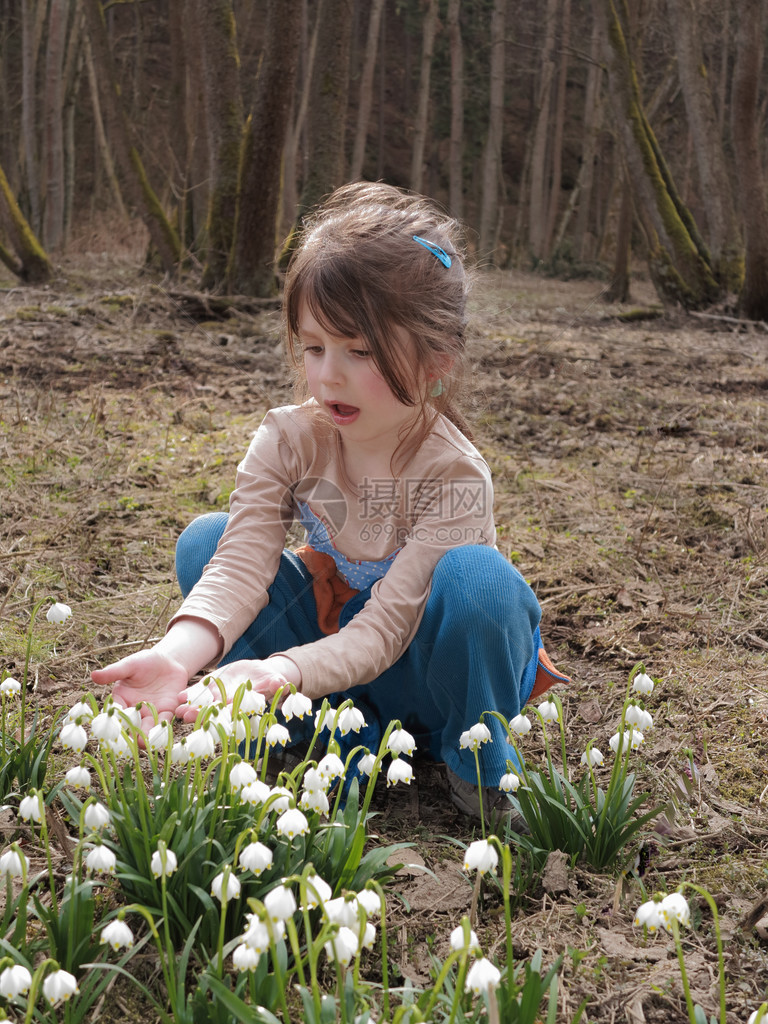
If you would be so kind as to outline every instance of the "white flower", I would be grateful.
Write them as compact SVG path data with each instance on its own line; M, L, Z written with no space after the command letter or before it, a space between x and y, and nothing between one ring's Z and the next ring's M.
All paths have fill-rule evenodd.
M650 713L641 708L635 704L630 704L625 713L625 722L635 726L642 731L652 728L653 724L653 719Z
M21 684L16 678L8 676L0 684L0 694L13 696L19 693L21 689Z
M290 732L286 727L278 723L274 723L267 730L265 737L266 742L269 747L274 747L278 744L284 748L290 740Z
M259 715L263 714L266 708L266 699L264 694L254 690L247 682L244 686L244 691L239 706L239 710L242 714L249 715Z
M359 928L359 920L358 901L357 896L339 896L325 902L324 907L325 917L331 922L351 928Z
M309 830L309 825L306 816L297 808L290 808L283 812L276 822L276 828L279 834L291 839L298 835L305 835Z
M254 841L242 849L239 856L239 864L242 869L249 870L258 877L264 871L272 866L273 860L273 852L265 845L258 841Z
M28 863L26 858L22 851L11 847L0 856L0 876L23 877L28 868Z
M465 939L463 927L460 925L451 932L449 941L451 948L455 951L461 951L466 948L473 949L479 947L478 938L474 930L470 930L468 944Z
M123 920L115 919L106 925L102 930L100 936L100 943L109 945L116 951L122 948L132 948L134 944L134 937L131 929Z
M20 802L19 809L19 815L25 820L31 820L35 822L40 822L41 818L41 808L39 796L35 794L24 797Z
M215 699L214 695L208 687L212 677L208 676L189 687L186 693L186 700L188 705L192 707L202 708L207 707L214 703Z
M73 995L80 991L74 976L68 972L63 970L55 970L46 977L43 983L43 991L45 996L52 1005L62 1000L66 1001Z
M211 886L211 894L222 902L237 898L240 894L241 888L241 884L235 875L230 872L225 871L218 874L213 880ZM229 874L226 880L226 890L224 887L225 874Z
M490 990L495 990L499 983L501 975L499 970L486 958L481 957L474 962L467 974L465 986L465 991L472 991L475 995L485 994Z
M345 735L351 731L359 733L360 729L366 726L366 722L363 713L358 709L353 706L349 706L341 711L338 717L338 727L341 734Z
M382 911L382 900L379 894L375 890L369 889L364 889L357 893L357 902L362 906L369 917L380 915Z
M483 722L478 722L469 729L461 733L459 742L460 748L475 750L484 743L493 741L490 730Z
M154 878L158 878L162 876L168 877L174 873L178 866L177 858L173 850L169 849L163 844L155 852L152 856L151 860L150 869Z
M376 758L374 754L369 752L359 758L357 766L359 772L368 776L371 776L376 764Z
M343 778L344 774L344 763L338 755L334 753L328 753L318 762L317 770L320 775L329 781L335 778Z
M686 927L690 925L690 908L688 903L684 896L679 892L675 892L668 895L662 900L659 906L659 913L667 930L671 931L672 920L676 920Z
M280 813L288 810L294 801L294 796L291 790L283 786L278 786L271 788L268 795L272 798L277 797L277 799L272 799L270 805L270 810Z
M347 966L359 951L359 936L349 928L342 926L334 937L325 944L325 950L329 960L338 962L343 966Z
M214 736L208 728L202 728L193 730L186 738L186 746L190 759L195 758L199 758L203 759L213 756L215 749L215 743Z
M131 752L131 747L125 734L121 731L119 735L115 739L107 740L104 745L118 758L128 757Z
M186 737L183 737L182 739L174 743L171 749L170 759L172 764L187 764L190 759L190 754L186 742Z
M371 923L366 921L359 942L361 948L372 949L375 942L376 934L376 927Z
M284 701L281 708L282 713L287 722L294 717L303 720L304 716L311 713L312 705L311 699L299 692L295 692L289 694Z
M403 729L395 729L390 735L387 745L387 749L394 755L401 754L411 754L415 748L415 741L413 736L407 731Z
M29 969L17 963L12 966L6 967L0 974L0 994L9 999L13 999L19 995L27 994L31 985L32 979Z
M243 941L233 952L232 957L233 966L240 971L254 971L258 965L260 958L260 953Z
M170 724L165 721L161 721L150 729L147 735L146 743L148 748L154 751L167 749L172 734Z
M115 705L115 713L119 718L123 727L127 726L139 729L141 724L141 714L140 709L134 706L128 707L122 707Z
M330 782L330 778L322 773L316 768L311 767L306 769L302 779L304 789L308 791L326 791Z
M264 898L264 906L269 916L272 921L286 921L295 913L297 906L292 890L281 884L272 889Z
M257 781L258 777L256 770L251 763L244 761L240 761L231 768L229 775L229 783L232 790L236 791L240 790L245 786Z
M247 929L241 937L241 942L255 952L261 954L268 950L272 936L276 941L283 936L284 926L282 919L268 923L260 920L256 914L246 915L249 922Z
M660 903L653 900L649 900L640 905L635 915L633 922L634 926L646 928L651 933L656 932L659 928L664 926L664 922L660 912Z
M65 722L75 722L84 719L90 722L95 714L90 704L81 701L74 704L65 717Z
M588 764L593 767L604 765L604 757L601 751L597 748L593 746L589 750L581 754L581 764L586 765Z
M464 865L464 870L476 869L481 874L495 870L498 864L498 853L494 846L485 840L476 840L470 844L465 852Z
M272 791L270 787L262 781L258 779L242 788L240 795L242 800L252 805L261 804L269 797Z
M317 712L315 718L315 726L318 732L327 729L331 732L334 728L336 712L334 708L329 707L323 712L322 706Z
M111 873L115 871L116 867L116 857L113 851L107 847L100 844L93 847L88 854L86 858L86 868L97 873Z
M625 730L625 733L629 733L628 739L631 750L637 750L644 741L643 733L632 727L631 730ZM617 732L609 739L609 745L616 754L620 749L624 747L624 742L621 733Z
M91 802L86 808L84 814L84 822L87 828L93 831L97 831L109 825L111 820L110 814L107 808L102 804L98 802Z
M318 812L320 814L328 814L330 809L330 805L328 797L324 790L308 790L304 789L299 801L299 807L304 811L309 810Z
M763 1003L757 1010L753 1011L748 1019L747 1024L756 1024L765 1022L768 1024L768 1003Z
M530 720L526 715L519 714L510 720L509 724L513 731L519 735L524 735L531 731L532 725Z
M62 728L60 734L60 739L64 749L80 753L85 749L88 741L88 736L85 728L81 725L74 722L68 722Z
M92 732L95 737L101 741L107 742L116 740L120 736L122 727L119 717L115 714L107 712L102 712L93 718L91 725Z
M544 721L559 721L559 712L557 704L553 701L546 700L538 705L538 711Z
M653 691L655 684L651 677L644 673L640 673L633 679L633 689L634 691L644 695L650 695Z
M514 772L508 772L502 776L499 782L499 788L501 791L515 793L521 784L519 776Z
M58 624L65 622L72 616L72 610L66 603L56 602L50 606L46 614L46 618L49 623Z
M332 898L332 890L329 884L318 875L314 874L306 877L307 908L313 909L326 902Z
M387 786L396 785L399 781L409 785L413 778L413 769L411 764L400 757L396 757L391 762L388 768L387 775Z

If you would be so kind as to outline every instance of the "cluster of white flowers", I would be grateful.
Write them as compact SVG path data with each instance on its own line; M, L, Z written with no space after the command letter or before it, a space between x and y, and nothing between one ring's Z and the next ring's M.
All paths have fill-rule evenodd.
M672 932L672 922L676 921L686 927L690 925L690 908L688 902L679 891L668 895L659 901L653 900L646 901L638 908L633 921L634 926L643 927L652 934L662 928Z

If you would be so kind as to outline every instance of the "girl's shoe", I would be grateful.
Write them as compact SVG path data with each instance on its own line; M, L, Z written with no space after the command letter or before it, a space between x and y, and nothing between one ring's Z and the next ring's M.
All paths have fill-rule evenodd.
M464 814L476 820L480 821L480 791L482 793L484 819L488 822L494 818L505 823L511 830L521 834L529 834L529 829L523 817L512 805L506 793L491 787L483 787L479 790L477 785L467 782L446 767L446 772L452 803Z

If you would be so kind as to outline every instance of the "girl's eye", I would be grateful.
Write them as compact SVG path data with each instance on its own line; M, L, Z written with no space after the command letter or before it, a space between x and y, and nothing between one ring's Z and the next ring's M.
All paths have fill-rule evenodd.
M353 350L353 354L361 358L370 358L371 354L371 350Z
M303 354L318 354L322 352L322 347L317 345L305 345L303 349Z

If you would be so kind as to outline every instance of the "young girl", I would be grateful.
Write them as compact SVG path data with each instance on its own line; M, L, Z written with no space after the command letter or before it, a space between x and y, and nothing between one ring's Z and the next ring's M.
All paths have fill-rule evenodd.
M511 719L529 699L560 679L541 648L538 604L531 589L495 547L492 486L488 465L469 440L454 403L465 354L467 276L458 248L457 225L425 200L381 184L357 183L337 190L306 228L286 276L283 320L289 358L297 374L297 404L268 411L239 467L229 512L197 518L182 534L177 545L177 573L184 600L163 638L153 647L93 673L94 682L113 685L114 699L127 705L149 700L164 717L187 712L184 689L196 673L216 667L216 676L231 686L248 679L269 697L287 680L312 699L351 697L366 715L369 746L393 718L413 733L420 751L446 764L454 804L469 814L480 812L474 753L460 746L460 735L491 709ZM479 749L486 809L505 796L496 788L514 754L497 719L485 717L493 738ZM306 545L293 552L283 550L286 533L295 519L306 529Z

